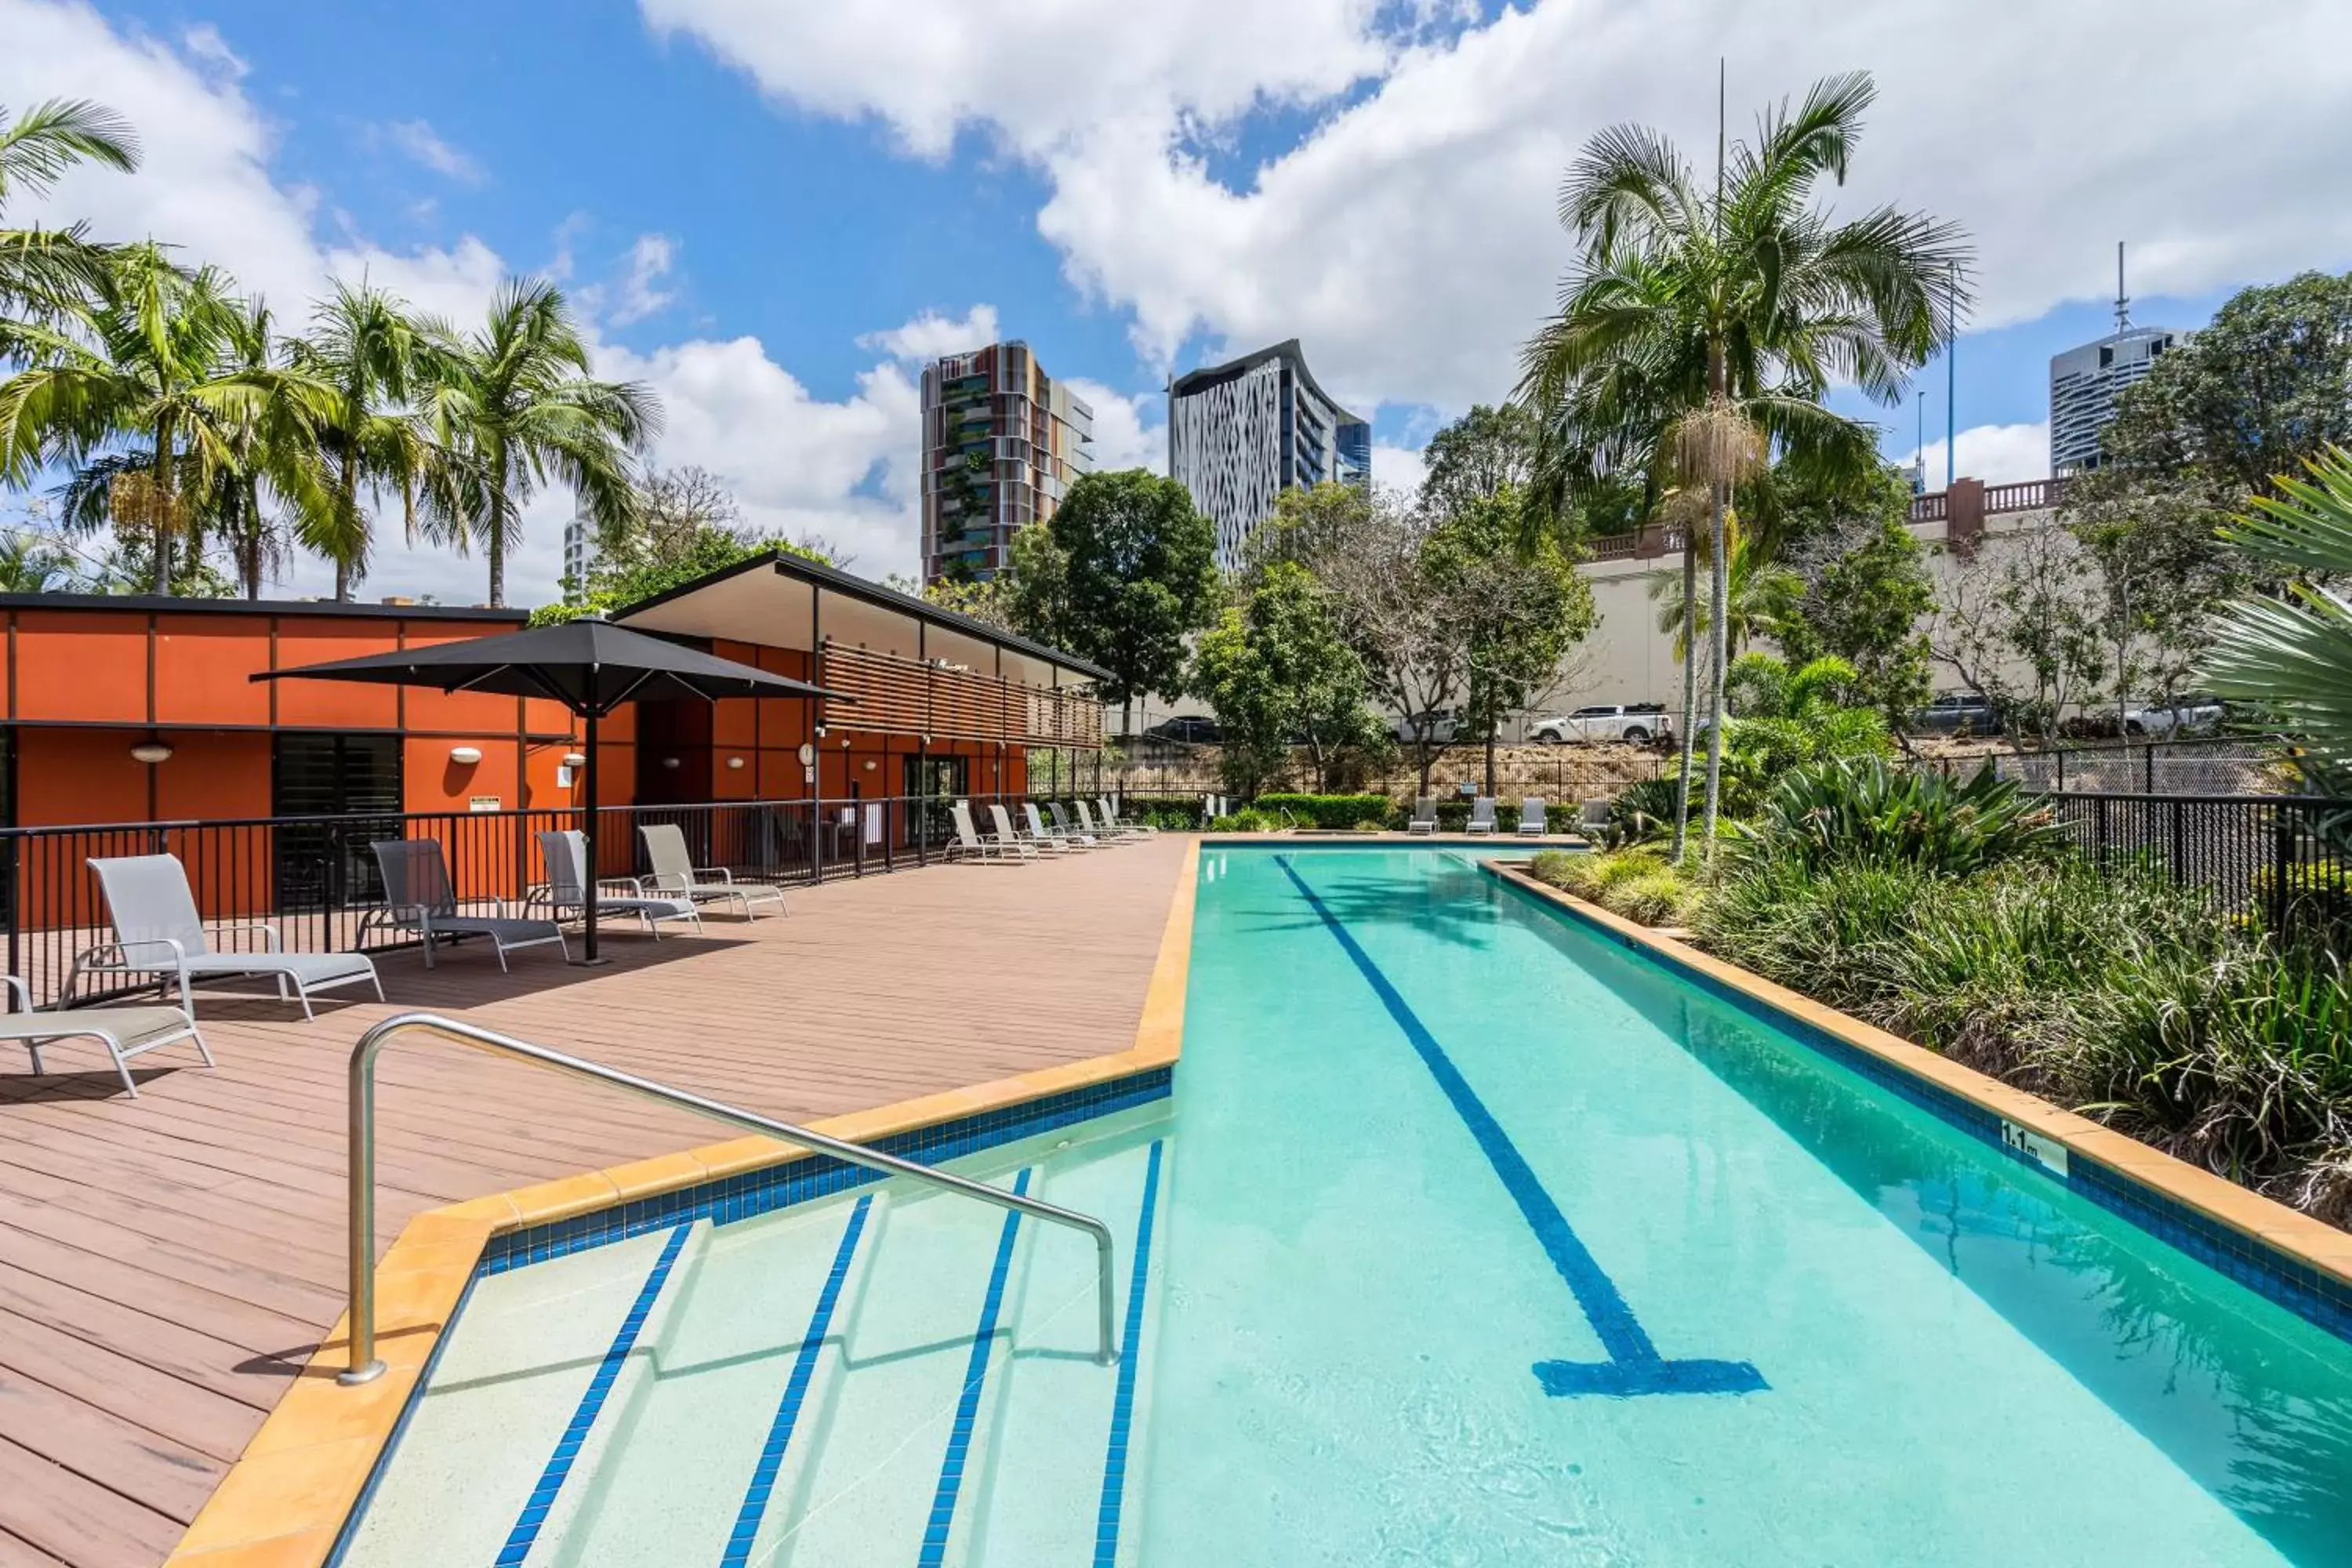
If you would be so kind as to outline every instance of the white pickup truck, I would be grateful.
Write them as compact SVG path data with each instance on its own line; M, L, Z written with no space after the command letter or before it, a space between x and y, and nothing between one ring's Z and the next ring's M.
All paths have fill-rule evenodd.
M1570 742L1618 742L1639 744L1667 737L1671 732L1670 718L1662 703L1587 705L1566 715L1544 719L1530 727L1528 737L1534 743L1553 744Z

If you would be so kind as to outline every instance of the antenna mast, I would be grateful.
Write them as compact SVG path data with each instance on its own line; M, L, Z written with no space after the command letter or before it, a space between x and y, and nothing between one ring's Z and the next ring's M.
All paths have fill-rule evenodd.
M2126 291L2125 279L2125 241L2119 240L2117 244L2117 281L2116 305L2116 330L2119 334L2129 328L2129 298Z

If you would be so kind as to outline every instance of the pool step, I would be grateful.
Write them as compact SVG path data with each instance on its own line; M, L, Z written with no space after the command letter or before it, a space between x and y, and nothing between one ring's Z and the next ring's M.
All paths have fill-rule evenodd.
M1095 1248L1084 1235L909 1183L887 1182L715 1229L707 1221L511 1271L483 1282L344 1561L352 1568L431 1560L579 1565L665 1563L793 1568L876 1563L929 1568L1114 1563L1103 1545L1107 1469L1117 1479L1113 1433L1136 1405L1141 1346L1107 1365L1099 1360ZM1124 1117L955 1163L960 1173L1106 1219L1116 1236L1117 1331L1148 1340L1152 1290L1136 1267L1138 1222L1165 1173L1157 1122ZM1138 1279L1147 1283L1141 1309L1128 1300Z

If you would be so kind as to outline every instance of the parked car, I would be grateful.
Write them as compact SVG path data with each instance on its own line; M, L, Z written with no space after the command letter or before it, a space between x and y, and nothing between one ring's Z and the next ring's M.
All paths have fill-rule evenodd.
M1976 693L1959 693L1938 697L1913 715L1910 727L1915 732L1964 735L1995 735L2002 730L2001 715L1989 699Z
M2222 700L2205 693L2179 696L2170 706L2155 705L2127 708L2123 716L2124 732L2129 738L2158 738L2217 729L2228 715Z
M1542 720L1530 729L1529 739L1538 744L1618 741L1639 745L1671 734L1670 716L1662 703L1589 705L1569 714Z
M1391 734L1402 744L1422 740L1436 744L1452 744L1475 739L1464 710L1458 707L1412 717L1399 716L1391 721Z
M1201 715L1181 715L1170 718L1143 731L1140 736L1146 740L1164 742L1213 744L1221 742L1221 730L1215 720Z

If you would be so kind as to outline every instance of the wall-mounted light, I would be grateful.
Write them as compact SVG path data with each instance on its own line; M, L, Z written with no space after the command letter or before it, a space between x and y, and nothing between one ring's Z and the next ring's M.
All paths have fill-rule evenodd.
M452 762L460 765L471 765L480 763L483 753L478 747L460 745L452 747L449 754Z
M579 768L585 766L587 759L584 753L577 752L566 752L561 758L562 764L567 767Z
M875 759L867 759L863 765L865 771L871 772L877 771L878 764Z
M148 764L159 764L169 760L173 754L173 747L160 742L146 742L133 745L130 750L130 754L134 761Z
M746 760L740 756L731 756L728 759L727 765L730 770L742 770L746 765Z
M674 770L681 765L680 759L675 756L662 758L661 765L666 769Z

